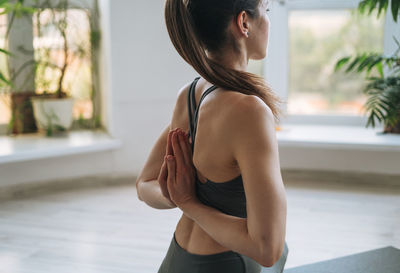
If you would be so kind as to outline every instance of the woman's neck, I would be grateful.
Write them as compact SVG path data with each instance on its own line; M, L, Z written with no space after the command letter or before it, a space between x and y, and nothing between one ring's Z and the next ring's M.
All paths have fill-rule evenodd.
M247 55L244 53L239 54L231 52L227 52L224 54L214 54L210 53L209 52L208 57L215 62L225 67L240 71L247 71L249 58L248 60Z

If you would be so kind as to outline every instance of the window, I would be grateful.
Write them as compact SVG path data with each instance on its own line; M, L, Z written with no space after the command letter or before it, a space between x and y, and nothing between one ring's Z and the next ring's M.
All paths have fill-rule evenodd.
M375 19L377 15L370 17L360 15L354 10L294 10L289 12L289 83L288 114L338 114L361 115L363 106L366 101L366 97L362 92L365 81L363 75L357 74L347 74L341 71L334 73L334 66L339 58L364 52L374 52L383 53L383 32L384 18Z
M63 89L75 99L73 113L74 121L72 129L99 127L101 108L98 71L98 55L99 45L94 43L99 41L98 17L96 0L81 0L79 1L69 1L66 19L68 25L66 32L68 43L68 65L63 82ZM34 59L38 61L35 71L35 92L39 94L44 92L55 93L61 70L57 67L62 66L64 53L62 44L64 40L53 24L62 17L63 12L50 6L41 6L38 12L32 13L32 22L20 20L19 26L24 28L24 38L16 31L11 31L9 40L20 41L23 46L26 42L27 37L32 37L33 50L24 50L21 58L25 61ZM0 91L0 135L9 132L7 128L11 118L11 101L9 92L4 92L5 88ZM6 15L0 15L0 48L6 47L4 39L8 21ZM30 5L36 7L36 3L52 5L51 1L41 2L30 0L25 0L24 6ZM7 70L5 64L6 60L4 54L0 54L0 69L3 74ZM9 44L9 51L13 53L25 49L20 46ZM50 63L54 66L43 65L43 63ZM38 23L42 26L38 30ZM25 31L29 33L27 36Z
M366 117L363 108L366 98L362 91L365 84L364 75L350 74L341 71L334 73L335 62L342 57L358 53L372 51L391 54L389 44L394 42L392 37L396 28L389 12L377 19L376 14L368 15L360 15L357 10L359 0L272 0L270 8L270 27L269 50L268 56L264 61L264 74L274 90L287 102L283 105L286 115L284 122L297 123L355 125L365 126Z
M11 117L11 102L9 94L6 92L6 88L4 86L0 85L0 126L8 123ZM0 15L0 48L5 48L5 40L7 21L7 16L5 15ZM1 73L5 73L6 69L6 57L4 54L0 54L0 71ZM0 134L4 131L6 130L0 130ZM5 76L8 77L7 73Z
M68 66L63 83L63 88L68 91L75 98L75 102L73 112L74 119L91 119L93 104L91 97L92 84L91 69L90 23L86 12L81 9L69 9L67 13L67 25L66 34L68 38L68 43L69 55L67 60ZM42 62L37 66L35 81L36 89L36 93L40 94L46 91L51 93L56 92L60 73L59 68L42 65L45 63L50 63L62 65L64 56L63 47L64 40L61 36L60 32L55 30L52 22L61 20L62 13L47 9L33 15L35 59L40 59ZM38 19L42 30L38 31ZM51 48L48 47L51 43Z

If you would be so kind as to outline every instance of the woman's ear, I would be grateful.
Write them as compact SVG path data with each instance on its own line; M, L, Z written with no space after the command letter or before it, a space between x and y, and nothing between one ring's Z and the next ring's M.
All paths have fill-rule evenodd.
M239 31L243 36L244 34L247 38L247 34L249 31L249 18L246 12L244 11L241 11L237 17L236 22L236 26L238 27Z

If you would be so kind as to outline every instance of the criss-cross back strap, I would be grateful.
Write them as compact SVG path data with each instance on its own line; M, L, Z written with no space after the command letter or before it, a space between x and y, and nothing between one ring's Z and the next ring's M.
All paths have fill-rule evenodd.
M197 77L192 83L189 89L188 95L187 98L188 109L189 119L189 136L192 140L192 144L193 142L193 135L192 133L194 129L193 119L192 108L193 107L194 112L196 108L195 96L192 96L192 92L193 94L197 83L200 78L201 77ZM192 101L191 99L192 97Z
M195 80L192 84L189 91L188 96L189 124L190 132L189 132L192 142L192 151L194 151L195 135L196 135L197 127L197 122L199 113L199 109L202 102L205 97L214 90L218 88L218 87L214 85L212 86L203 93L201 97L198 105L196 109L195 92L194 92L197 82L200 77L199 77L195 79ZM194 117L194 121L192 118L192 111L190 103L190 97L192 97L192 103L193 109L195 110Z
M195 138L197 130L197 125L198 115L201 103L206 96L214 90L218 88L217 86L212 86L204 92L199 102L199 104L196 109L194 117L194 127L193 138L193 142L192 149L194 146Z

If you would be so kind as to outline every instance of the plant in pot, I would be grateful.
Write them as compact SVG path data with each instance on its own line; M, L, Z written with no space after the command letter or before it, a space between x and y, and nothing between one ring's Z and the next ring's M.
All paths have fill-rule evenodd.
M18 42L23 43L19 37L24 35L23 31L20 31L20 22L30 17L34 13L35 9L24 5L24 0L19 0L15 1L9 0L0 0L0 14L6 22L0 27L5 28L4 37L4 43L3 48L0 48L0 52L4 58L3 68L0 72L0 94L5 103L11 110L11 118L8 125L8 132L15 134L37 132L37 127L33 115L33 109L30 101L30 97L35 95L33 73L35 64L31 61L26 62L21 56L23 49L19 48ZM18 35L9 36L11 32L16 32ZM13 53L10 52L10 47L13 47ZM10 103L7 98L7 97L10 97ZM29 43L26 44L29 48Z
M366 76L367 84L363 91L367 96L367 101L364 106L368 114L368 120L366 127L370 125L375 128L375 119L384 124L384 130L382 133L387 133L400 134L400 43L394 36L393 38L397 45L397 50L390 56L386 56L382 54L371 52L358 54L355 56L346 56L337 61L335 65L335 71L345 68L345 72L349 72L354 71L358 73L366 72ZM359 3L358 10L362 14L367 12L371 14L373 10L378 9L378 17L386 12L389 6L390 6L394 22L397 22L400 12L400 1L378 0L364 0ZM379 76L370 76L373 69L377 71Z
M36 122L40 130L46 131L46 135L50 136L56 133L64 132L71 128L73 120L73 112L74 98L65 91L64 83L66 72L73 56L73 53L69 43L67 31L68 27L68 0L58 1L57 6L49 6L50 2L45 1L46 6L39 7L36 16L36 26L38 39L42 38L42 28L51 28L59 35L58 39L53 39L60 42L45 44L37 48L36 72L46 73L50 70L58 70L58 79L53 92L45 90L31 99L33 106ZM51 54L56 54L61 56L61 64L51 61ZM42 83L42 85L51 90L50 86ZM44 9L48 12L42 16Z
M76 1L69 8L69 2L65 0L54 1L50 0L35 0L29 1L29 6L24 6L24 0L0 0L0 15L7 15L8 23L0 23L0 27L7 28L4 37L10 37L9 41L5 38L4 49L0 48L0 57L6 58L0 62L7 64L0 67L0 99L4 99L4 104L12 109L7 134L13 134L37 132L37 126L46 131L48 136L57 131L66 131L72 125L71 129L93 129L101 127L101 105L99 91L99 79L98 55L100 48L100 34L98 2L94 0L89 4L82 5ZM79 96L78 105L74 110L79 114L79 119L72 121L72 95ZM34 117L32 102L35 108L36 123Z

